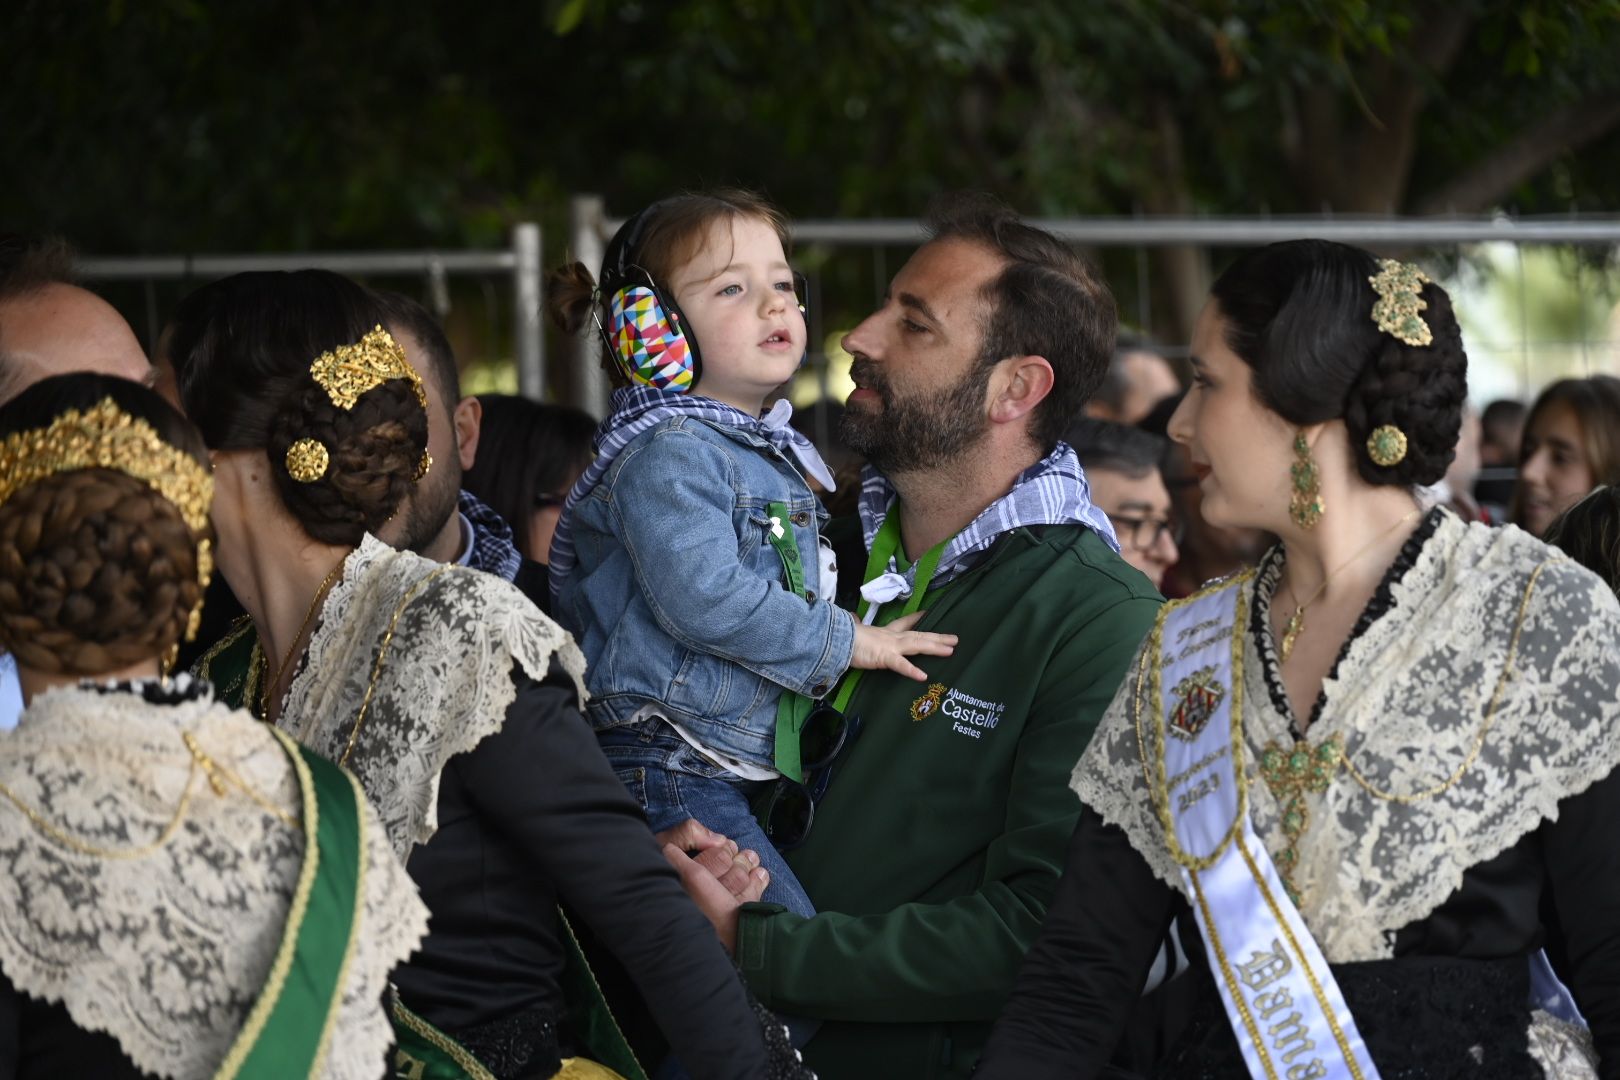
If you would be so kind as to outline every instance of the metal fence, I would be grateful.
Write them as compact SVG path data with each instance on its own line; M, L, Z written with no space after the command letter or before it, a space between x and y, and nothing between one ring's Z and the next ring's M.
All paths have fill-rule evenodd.
M1037 220L1035 224L1097 252L1134 253L1124 281L1114 269L1116 284L1136 298L1123 312L1125 320L1145 328L1153 323L1151 252L1166 248L1232 249L1303 237L1331 239L1368 247L1426 252L1453 266L1499 244L1518 274L1519 333L1516 340L1486 340L1493 332L1469 333L1470 354L1517 366L1516 396L1527 397L1537 388L1531 365L1532 348L1565 348L1579 360L1566 366L1578 371L1610 366L1611 340L1620 330L1595 335L1585 321L1569 341L1530 341L1524 253L1538 249L1584 250L1589 258L1575 261L1575 273L1604 273L1594 250L1610 256L1620 248L1620 216L1550 218L1110 218ZM430 302L442 315L448 307L448 278L459 275L482 278L487 284L504 283L511 295L511 349L521 394L542 399L563 388L566 398L600 417L607 408L608 386L599 365L596 338L587 335L566 344L566 378L549 378L542 321L542 232L537 223L515 225L508 248L495 250L86 257L80 271L90 280L145 283L149 327L161 326L154 282L199 282L242 271L317 267L357 276L414 277L426 280ZM821 295L821 280L836 262L861 259L877 300L902 255L925 238L921 222L912 219L810 220L792 224L799 253L811 255L811 295ZM610 216L600 196L580 195L568 207L569 256L595 268L620 218ZM826 397L831 373L824 343L831 331L818 304L811 312L809 372ZM1172 355L1183 346L1168 342Z
M353 276L418 277L426 280L431 304L442 318L449 308L448 278L457 274L507 279L512 294L512 346L520 392L535 399L546 396L547 378L544 334L542 330L542 233L539 225L528 221L513 226L509 248L483 251L374 251L330 253L84 257L77 267L86 280L134 282L145 284L149 326L161 325L153 283L164 281L199 283L246 271L318 268Z
M1529 340L1523 256L1528 249L1584 250L1609 258L1620 248L1620 217L1495 218L1381 218L1318 217L1045 219L1032 222L1092 251L1124 249L1134 253L1134 281L1115 281L1132 289L1136 301L1122 312L1123 319L1145 329L1153 324L1150 252L1169 247L1233 249L1307 237L1333 240L1376 249L1421 252L1448 266L1480 261L1480 253L1501 244L1517 267L1518 340L1488 340L1486 331L1466 335L1471 357L1517 365L1518 378L1510 396L1530 397L1539 382L1531 370L1531 347L1568 349L1579 357L1572 370L1595 371L1609 344L1608 335L1594 336L1595 327L1583 324L1570 340ZM925 239L922 223L913 219L809 220L792 223L796 252L867 261L877 301L902 253ZM623 221L607 214L602 198L584 194L571 201L568 244L576 257L590 266L598 265L606 241ZM596 340L582 337L573 347L575 371L594 373L580 385L579 403L599 415L605 409L607 389L598 372ZM825 391L828 377L827 356L818 350L828 328L818 324L819 310L812 308L810 366ZM1185 343L1167 342L1169 353L1185 352ZM815 271L811 271L811 295L821 295ZM1573 273L1582 274L1578 260Z

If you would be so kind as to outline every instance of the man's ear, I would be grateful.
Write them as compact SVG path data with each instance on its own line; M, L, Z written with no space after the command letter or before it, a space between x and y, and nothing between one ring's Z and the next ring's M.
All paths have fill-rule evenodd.
M459 460L463 471L470 469L474 463L479 442L482 410L480 401L475 396L469 396L462 399L454 409L452 418Z
M1027 355L1007 358L999 363L991 381L989 408L989 419L996 423L1016 422L1029 416L1050 393L1054 385L1055 377L1050 364L1043 356Z

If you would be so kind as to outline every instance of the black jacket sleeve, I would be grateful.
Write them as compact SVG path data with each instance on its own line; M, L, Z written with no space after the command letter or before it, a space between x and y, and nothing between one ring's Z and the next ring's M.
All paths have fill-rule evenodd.
M997 1023L975 1073L977 1080L1076 1080L1107 1074L1103 1072L1139 997L1155 955L1177 908L1177 893L1158 879L1118 827L1104 824L1089 808L1084 808L1068 849L1065 868L1039 936L1021 967L1012 996Z
M1600 1057L1600 1075L1607 1080L1620 1079L1620 901L1620 837L1615 830L1620 817L1620 771L1615 771L1580 794L1560 802L1557 820L1542 825L1542 844L1549 886L1567 958L1567 970L1563 973L1590 1028Z
M560 895L624 964L678 1056L695 1077L744 1080L769 1075L764 1033L747 1000L743 985L707 920L690 901L654 841L641 811L615 776L576 706L573 684L554 669L543 684L518 676L518 695L501 730L454 763L482 818L535 861Z

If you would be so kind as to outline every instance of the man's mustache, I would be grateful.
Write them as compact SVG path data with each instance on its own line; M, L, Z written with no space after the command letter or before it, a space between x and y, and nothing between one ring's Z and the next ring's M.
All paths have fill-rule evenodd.
M874 391L887 403L889 395L887 382L873 362L857 355L852 362L850 371L852 379L859 385Z

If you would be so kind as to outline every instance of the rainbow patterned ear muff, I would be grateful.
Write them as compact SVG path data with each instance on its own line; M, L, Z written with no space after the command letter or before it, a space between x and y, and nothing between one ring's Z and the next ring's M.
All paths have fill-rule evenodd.
M702 365L697 339L685 328L689 325L673 298L665 294L649 272L635 262L644 228L670 199L653 203L626 221L612 238L605 253L599 281L602 293L607 298L608 320L597 325L609 353L632 383L675 393L690 393L701 377ZM793 273L799 311L806 311L807 283L802 274Z
M634 262L645 226L668 200L651 204L625 222L610 241L599 277L601 290L608 300L608 322L599 326L608 351L631 382L675 393L690 392L701 375L701 360L696 340L683 330L686 322L674 300L666 296L649 273Z
M668 310L655 286L650 283L624 286L612 294L609 307L609 318L605 333L610 353L615 356L625 372L634 382L674 393L689 392L697 380L699 365L694 342L682 331L679 315Z

